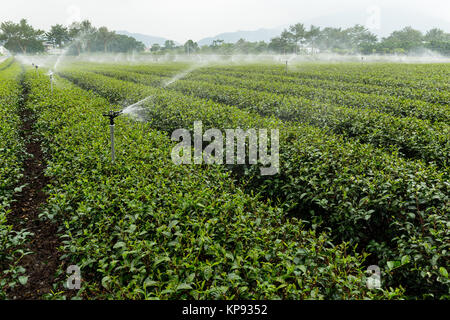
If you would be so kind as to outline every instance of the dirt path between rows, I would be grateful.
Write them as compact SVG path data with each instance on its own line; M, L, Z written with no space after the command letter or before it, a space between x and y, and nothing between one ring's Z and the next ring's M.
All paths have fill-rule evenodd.
M16 230L26 229L34 234L25 246L25 249L33 253L26 256L19 262L26 270L26 275L30 277L25 285L18 285L7 293L9 299L41 299L44 294L51 292L54 283L56 283L55 274L61 263L58 248L60 241L57 235L57 225L49 222L40 220L38 216L42 205L47 201L47 196L44 191L44 187L48 184L49 178L44 175L46 163L41 147L41 140L34 130L36 115L26 105L29 89L21 79L22 91L22 99L19 105L19 114L21 121L20 135L24 139L26 152L31 155L25 159L23 165L23 176L19 182L19 186L25 185L22 190L14 195L14 199L9 216L9 221Z

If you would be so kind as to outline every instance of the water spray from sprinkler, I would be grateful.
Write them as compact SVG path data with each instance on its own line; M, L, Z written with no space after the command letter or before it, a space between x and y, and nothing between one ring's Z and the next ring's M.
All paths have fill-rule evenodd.
M53 80L54 78L53 73L50 69L49 75L48 73L50 79L50 83L51 93L53 96Z
M108 117L110 122L110 129L111 149L111 158L113 164L115 161L115 151L114 138L115 118L121 115L123 113L122 109L121 111L115 111L111 110L107 113L104 113L103 116Z

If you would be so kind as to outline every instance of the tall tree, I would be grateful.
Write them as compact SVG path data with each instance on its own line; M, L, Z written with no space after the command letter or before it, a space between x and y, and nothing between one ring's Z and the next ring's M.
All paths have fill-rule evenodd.
M285 35L284 37L280 36L278 37L272 38L268 46L269 49L276 52L281 53L285 53L289 48L291 43L289 42L289 38Z
M423 39L427 48L438 52L442 54L449 55L450 55L450 33L446 33L442 30L437 28L433 28L426 33Z
M306 41L308 41L310 44L312 49L312 53L314 53L315 45L315 44L317 40L320 36L320 27L317 27L313 25L311 25L309 30L307 31L305 35Z
M68 28L60 24L57 24L53 26L52 25L50 31L45 34L46 39L55 46L60 47L65 43L69 41L70 37Z
M92 45L95 40L96 33L96 29L89 20L83 20L80 24L80 29L83 41L83 44L88 52L92 51L91 50Z
M405 50L407 52L422 46L423 37L422 33L418 30L416 30L411 27L406 27L401 30L392 32L390 36L382 40L381 46L390 49L390 50L401 49Z
M138 41L132 37L131 37L124 35L114 34L116 33L112 32L113 36L110 40L108 44L108 49L112 52L121 52L144 51L145 47L143 43Z
M215 39L217 40L213 40L211 47L216 48L220 47L224 42L224 40L220 39Z
M347 32L340 28L326 27L320 31L320 34L316 42L316 46L324 50L347 49L351 47L350 38Z
M188 40L184 45L185 54L186 53L188 54L198 51L199 48L197 43L192 40Z
M28 23L26 19L22 19L19 23L15 23L10 21L4 22L0 26L1 33L0 34L0 40L4 40L4 47L12 52L18 53L20 52L24 54L34 52L40 52L44 51L43 41L44 41L43 37L44 31L35 29L30 25Z
M306 30L304 24L300 23L296 23L298 24L292 25L289 28L289 30L292 36L292 38L295 43L295 45L296 49L297 49L299 45L304 44L306 40Z
M354 26L344 30L348 39L348 41L352 49L366 53L369 53L375 46L378 40L376 35L372 33L365 27L358 24Z
M433 28L426 32L425 37L424 35L424 40L428 42L433 42L433 41L437 42L450 41L450 34L446 33L442 30L437 28Z
M161 46L157 43L156 43L152 45L150 51L152 52L156 52L161 50Z
M69 27L69 38L73 47L76 48L76 52L79 56L81 54L82 46L81 31L81 27L79 22L73 22Z
M235 44L235 50L237 53L241 53L248 54L249 52L250 43L246 41L242 38L240 38Z
M69 36L72 42L72 44L76 49L78 56L84 50L90 52L92 46L95 41L96 32L96 28L93 26L89 20L85 20L81 22L73 22L69 27Z
M98 39L102 42L105 54L107 51L108 45L115 37L115 32L113 32L109 31L106 27L100 27L97 31L96 36L97 34L97 39Z
M174 41L172 40L166 40L164 44L164 49L169 50L175 48L175 46L176 46Z

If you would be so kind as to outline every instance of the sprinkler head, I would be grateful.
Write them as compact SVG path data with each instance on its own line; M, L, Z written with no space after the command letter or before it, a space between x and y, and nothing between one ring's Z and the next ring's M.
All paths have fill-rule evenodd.
M103 116L108 117L109 117L110 123L110 125L114 125L114 119L122 114L122 111L115 111L111 110L107 113L104 113Z

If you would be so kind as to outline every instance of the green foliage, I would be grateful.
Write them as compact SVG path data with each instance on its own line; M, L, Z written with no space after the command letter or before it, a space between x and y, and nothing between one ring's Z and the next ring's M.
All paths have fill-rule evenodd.
M326 91L322 94L315 89L305 86L296 86L289 83L275 82L271 79L265 80L247 80L237 77L218 76L203 72L189 77L190 81L184 80L179 81L168 88L223 103L249 109L263 115L274 115L282 119L306 122L316 126L328 128L337 133L341 133L364 142L369 142L375 145L389 148L394 146L401 153L409 158L418 158L429 162L434 161L440 166L446 166L450 152L450 132L448 124L442 123L431 123L412 117L396 117L370 109L350 108L324 104L330 100L342 102L346 94L341 91L330 91L333 99L325 99ZM99 73L125 80L152 85L162 85L169 79L151 75L146 75L134 73L127 71L113 71L100 67ZM380 106L382 98L378 96L373 102L373 106ZM435 106L437 110L442 110L442 115L448 107ZM310 92L313 100L305 99L306 92ZM287 97L280 94L290 94L299 97ZM243 89L242 87L257 90L257 91ZM397 108L398 113L402 112L402 108ZM423 108L427 113L431 110Z
M27 104L38 116L36 129L45 140L43 147L48 159L47 175L53 178L46 188L49 198L40 217L61 222L64 259L82 268L83 286L77 298L186 299L445 299L449 297L449 214L448 125L445 112L448 108L447 65L395 66L391 64L330 66L307 65L286 75L280 65L227 66L203 68L166 87L167 81L189 66L182 64L120 66L88 64L67 68L57 77L54 94L48 95L48 77L29 69L25 79L30 92ZM193 121L203 121L203 128L275 128L280 130L280 174L272 176L260 176L259 166L174 165L170 158L170 133L178 127L192 129ZM0 175L6 183L0 190L4 205L0 213L0 237L3 274L0 278L2 287L27 283L27 274L16 264L26 252L18 249L29 234L13 231L6 221L10 200L20 173L21 142L17 134L18 119L14 111L21 98L16 78L20 70L16 64L5 61L0 67L0 78L5 79L0 86L1 147L7 146ZM116 128L117 162L111 166L107 123L101 114L119 103L128 104L151 95L145 103L147 123L135 122L125 117L118 117ZM366 288L365 268L372 263L381 267L382 290L372 291ZM62 292L49 294L48 299L64 299Z
M85 52L91 53L94 52L122 52L143 51L145 47L144 44L131 37L117 34L113 31L108 30L106 27L95 28L90 21L86 20L80 22L73 22L70 26L66 27L59 24L52 26L50 31L46 33L46 39L56 47L67 48L67 53L74 55L79 55Z
M91 73L72 70L63 72L64 76L87 89L92 89L113 102L124 100L132 102L152 94L151 102L147 102L150 124L155 128L169 132L180 127L191 128L193 122L201 120L206 128L279 128L281 135L281 174L273 177L260 177L258 168L250 167L239 173L251 179L249 188L287 209L287 213L330 227L335 241L352 241L374 255L375 262L389 270L388 284L394 286L403 285L411 296L420 297L428 295L435 297L444 297L448 295L448 281L442 275L440 267L449 263L448 244L450 238L448 228L449 198L449 172L444 161L442 170L419 161L407 160L394 153L365 144L301 123L284 122L269 116L263 118L254 112L245 111L254 105L251 98L237 107L232 103L225 105L179 93L118 80ZM229 94L239 99L237 95L232 94L233 87L221 87L223 99L229 99ZM416 128L417 132L431 128L429 124L424 123L422 127ZM439 252L435 261L431 260L430 252ZM398 264L395 269L388 267L388 262ZM242 90L242 100L250 93ZM400 118L385 118L391 121L401 121ZM202 83L210 91L215 88ZM362 121L355 114L354 121ZM211 94L220 94L219 90Z
M117 118L116 138L118 157L115 165L110 165L109 158L107 125L101 114L112 106L106 101L59 78L53 96L47 95L48 79L43 76L35 77L32 71L27 76L30 92L28 107L39 113L38 130L46 140L45 151L50 157L46 174L52 177L52 183L48 187L49 198L43 216L62 221L64 257L82 268L83 288L79 295L86 298L235 299L352 299L402 298L401 289L391 289L370 292L365 286L364 263L367 254L359 254L346 243L333 244L325 233L307 229L299 218L286 218L286 212L280 207L263 203L259 197L245 192L223 166L175 166L170 159L170 150L174 146L167 135L154 129L154 123L136 123L124 118ZM108 89L109 83L105 83L104 90Z
M329 52L341 54L364 54L368 55L374 53L403 55L410 53L417 53L422 54L427 48L444 55L450 55L450 34L436 28L431 29L424 35L419 31L409 27L394 31L387 37L380 40L364 26L358 24L347 28L326 27L322 29L311 24L308 30L303 23L297 23L283 30L279 36L273 38L267 43L263 41L250 42L245 39L240 39L234 43L228 43L221 39L214 39L211 44L200 47L190 39L183 45L178 45L172 40L166 40L163 46L153 43L150 54L156 55L169 54L190 54L194 53L231 55L236 54L255 54L268 53L291 54L314 54L320 52ZM73 23L69 26L64 26L60 24L53 25L48 32L33 29L23 18L18 24L8 21L2 23L1 29L0 40L7 40L5 47L13 52L30 53L43 52L45 49L43 44L44 38L55 47L67 47L70 54L79 55L83 52L119 52L144 51L145 45L132 37L117 34L113 31L109 31L106 27L95 28L89 20Z
M0 71L0 299L6 298L6 288L15 286L24 281L24 269L18 266L20 259L27 254L21 247L30 233L23 230L13 230L11 225L8 222L13 195L22 173L21 164L24 157L23 144L18 132L19 124L19 119L17 113L17 109L21 93L18 83L18 77L20 73L20 67L18 62L4 62L6 68Z
M70 37L68 28L63 26L64 25L56 24L58 25L51 26L51 27L50 31L45 34L47 41L51 43L55 46L60 47L64 44L70 41Z
M28 23L26 19L22 19L19 23L15 23L10 21L2 22L0 26L0 40L5 41L4 47L12 52L17 53L35 53L44 51L43 40L41 36L44 34L44 31L35 29L30 25Z

